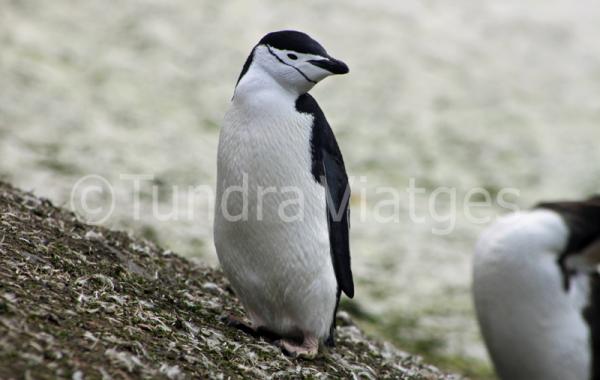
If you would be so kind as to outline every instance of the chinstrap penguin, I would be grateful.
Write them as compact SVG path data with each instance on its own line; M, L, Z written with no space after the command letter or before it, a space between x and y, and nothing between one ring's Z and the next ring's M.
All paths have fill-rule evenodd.
M499 377L504 380L577 380L600 379L600 278L597 273L600 260L600 196L578 202L541 203L531 210L513 213L503 217L482 234L476 247L473 270L473 297L481 332Z
M305 34L297 31L278 31L265 35L254 48L244 64L220 132L218 155L217 191L214 231L214 241L221 266L251 321L247 326L238 320L238 326L252 332L262 331L281 337L276 343L289 355L311 358L317 354L320 342L332 345L336 311L342 291L353 298L354 288L350 262L349 235L349 205L350 189L342 155L330 126L315 99L307 93L316 83L333 74L344 74L349 71L346 64L330 56L320 44Z

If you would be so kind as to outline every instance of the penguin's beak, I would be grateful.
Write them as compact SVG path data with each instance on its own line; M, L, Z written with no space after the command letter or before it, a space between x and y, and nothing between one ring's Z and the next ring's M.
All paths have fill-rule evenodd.
M330 57L320 60L309 60L308 62L315 66L328 71L333 74L345 74L349 72L348 66L343 62L332 57Z

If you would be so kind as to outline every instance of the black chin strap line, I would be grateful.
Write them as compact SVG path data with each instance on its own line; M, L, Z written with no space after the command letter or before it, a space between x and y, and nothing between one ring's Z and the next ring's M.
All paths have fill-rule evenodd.
M294 69L299 73L309 82L315 84L317 84L317 82L312 80L299 69L296 67L285 62L279 57L274 53L268 45L265 45L267 48L270 54L274 56L279 62Z

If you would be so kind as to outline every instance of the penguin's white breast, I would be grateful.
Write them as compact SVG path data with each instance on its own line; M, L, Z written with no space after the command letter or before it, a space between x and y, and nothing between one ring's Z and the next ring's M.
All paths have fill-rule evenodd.
M247 185L247 197L243 200L239 193L231 194L226 205L232 215L246 211L248 223L242 228L262 230L267 226L272 229L264 232L264 239L275 238L279 232L286 234L282 229L295 232L304 232L305 236L301 238L304 244L311 244L309 240L316 240L319 244L328 246L328 236L326 222L325 188L316 182L312 173L311 141L313 120L312 115L297 112L293 99L264 91L246 102L234 103L226 115L220 139L218 163L218 192L220 197L227 187ZM290 218L297 222L289 223Z
M219 185L241 185L245 176L248 183L249 207L259 206L258 198L262 198L262 206L267 207L272 206L285 198L290 198L281 193L299 191L307 199L308 213L318 197L324 196L324 188L315 181L311 173L312 163L310 144L313 119L311 115L297 112L292 99L265 91L244 102L234 103L226 115L220 139L218 164L219 168ZM266 209L263 213L273 211Z

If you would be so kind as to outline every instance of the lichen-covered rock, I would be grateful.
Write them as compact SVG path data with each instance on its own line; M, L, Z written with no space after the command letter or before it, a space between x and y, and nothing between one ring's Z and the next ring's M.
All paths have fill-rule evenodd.
M368 338L345 316L339 319L336 348L322 352L315 361L307 361L288 358L269 342L253 338L227 326L220 320L224 313L242 314L241 308L220 271L186 260L147 241L134 238L123 233L83 224L71 213L53 206L48 200L41 199L0 182L0 379L30 378L35 379L69 378L73 379L188 378L218 379L239 378L350 378L445 379L455 378L421 362L418 358Z

